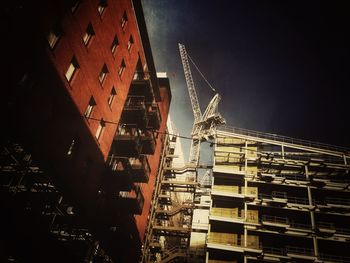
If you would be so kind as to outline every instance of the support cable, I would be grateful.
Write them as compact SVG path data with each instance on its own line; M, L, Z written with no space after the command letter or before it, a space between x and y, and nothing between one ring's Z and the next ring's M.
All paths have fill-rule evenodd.
M215 88L213 87L205 77L198 67L194 62L188 53L187 54L187 55L189 59L195 67L199 73L205 81L209 86L213 92L216 92Z

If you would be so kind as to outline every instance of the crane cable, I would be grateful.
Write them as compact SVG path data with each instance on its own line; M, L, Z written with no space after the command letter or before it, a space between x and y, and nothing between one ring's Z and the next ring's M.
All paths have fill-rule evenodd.
M200 71L198 67L194 62L188 53L186 52L187 55L189 59L192 63L203 78L205 81L209 86L212 90L214 92L216 92L215 88L213 88L211 84L209 82L205 77L201 71Z

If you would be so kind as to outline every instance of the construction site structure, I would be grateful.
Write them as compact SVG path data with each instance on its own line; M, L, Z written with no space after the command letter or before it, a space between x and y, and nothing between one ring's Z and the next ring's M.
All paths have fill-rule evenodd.
M202 116L189 65L190 58L183 45L179 44L180 53L194 116L189 163L181 166L174 166L174 144L178 139L175 133L167 136L155 191L144 251L143 262L199 262L214 263L255 262L350 262L350 254L347 249L350 239L350 229L348 225L350 213L350 183L349 174L350 150L346 148L227 126L223 126L224 120L218 112L219 94L215 95ZM202 142L210 143L212 151L212 163L201 164L200 153L200 146ZM189 193L189 199L183 199L181 193ZM206 169L199 178L200 169Z
M350 154L349 149L276 135L223 126L218 128L215 139L213 172L209 218L209 227L206 243L206 262L350 262L350 254L349 250L350 232L349 222L350 216L350 187L349 168Z
M207 223L201 224L200 222L193 224L193 215L199 211L195 208L203 208L207 211L209 207L204 196L208 196L208 185L210 188L211 164L200 164L200 146L202 142L212 140L217 126L226 122L218 111L218 104L220 100L220 95L216 93L202 115L189 63L190 58L183 44L179 44L179 49L187 86L193 111L194 121L191 134L191 141L189 161L186 165L183 161L182 165L173 165L174 152L178 134L171 134L163 150L162 159L154 194L152 209L149 215L150 219L148 225L143 252L143 262L168 262L179 259L196 262L202 262L205 256L204 249L204 243L200 246L195 246L191 247L191 236L195 233L202 233L208 230ZM202 169L202 176L200 179L197 172ZM216 91L211 87L214 92Z

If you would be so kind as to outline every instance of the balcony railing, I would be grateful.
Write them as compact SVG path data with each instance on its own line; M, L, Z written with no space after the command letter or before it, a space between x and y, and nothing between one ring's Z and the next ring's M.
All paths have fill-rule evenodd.
M258 250L261 249L261 244L259 241L259 236L247 235L247 242L246 246L244 246L244 242L243 240L244 236L239 234L229 233L213 232L209 232L207 239L207 243L211 243L216 244L233 247L237 247L241 249L254 249Z
M339 198L327 197L326 199L326 203L330 204L328 205L343 206L350 207L350 199Z
M150 154L150 155L154 154L155 150L156 143L156 139L154 133L151 131L145 130L147 131L143 131L140 135L141 153L144 154Z
M147 183L151 172L150 166L146 155L141 155L138 157L121 157L117 156L117 157L113 156L109 157L107 161L112 170L122 182L126 180L131 183L134 182Z
M336 255L326 254L320 253L320 259L325 262L335 262L339 263L350 262L350 257Z
M263 224L265 224L270 225L270 224L278 226L284 226L286 227L290 225L289 220L287 217L282 217L267 215L263 215L261 220Z
M140 72L135 72L133 80L131 86L129 90L129 95L136 96L144 96L146 102L152 102L154 97L150 77L148 73Z
M140 131L135 125L131 125L121 124L123 125L119 125L118 130L115 136L113 144L112 149L114 155L130 157L138 156L140 154L142 146L140 142L141 138L140 137Z
M310 248L298 247L291 246L287 246L285 249L286 253L291 256L294 255L299 255L309 257L313 257L314 255L314 250Z
M131 169L132 177L135 182L139 182L146 183L148 182L151 171L150 165L149 164L148 159L146 155L140 155L139 157L135 158L129 158L129 163L131 167Z
M132 190L130 192L122 191L119 192L119 202L122 210L135 214L141 214L142 212L143 207L144 203L144 197L142 193L141 187L138 185L134 185Z
M292 138L290 137L273 134L266 133L239 128L234 127L230 126L222 126L218 127L218 131L230 132L246 136L259 138L274 141L281 143L286 143L304 146L324 149L327 150L342 152L349 152L349 149L344 147L336 146L322 143L309 141L305 140Z
M145 98L142 96L128 96L126 101L124 105L123 111L121 117L121 122L125 124L133 124L140 128L145 128L147 124L147 119L145 102Z
M116 191L116 189L122 190L129 191L131 190L132 182L129 169L128 168L128 158L126 157L120 157L110 156L107 160L107 164L108 164L112 172L107 174L105 182L104 187L107 192L112 192L112 193Z
M159 113L159 108L157 103L152 103L148 105L147 106L147 112L148 120L148 124L147 126L152 129L157 130L160 128L161 118L160 111Z

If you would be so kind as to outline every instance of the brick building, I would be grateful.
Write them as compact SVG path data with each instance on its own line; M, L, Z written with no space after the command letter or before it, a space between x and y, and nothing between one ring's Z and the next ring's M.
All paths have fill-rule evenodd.
M6 219L10 229L21 225L23 232L8 232L2 238L2 257L46 262L56 260L79 262L84 258L88 261L98 256L118 262L135 262L139 259L162 143L171 97L169 82L165 74L157 76L140 1L122 0L100 1L96 0L68 1L20 1L5 4L5 17L6 76L4 84L2 112L7 112L4 119L5 135L2 139L1 172L2 176L1 207L11 208ZM78 229L85 229L90 238L89 245L83 250L96 252L77 254L76 235L71 233ZM62 230L69 238L58 235ZM33 173L34 168L41 173Z

